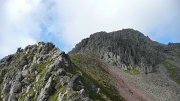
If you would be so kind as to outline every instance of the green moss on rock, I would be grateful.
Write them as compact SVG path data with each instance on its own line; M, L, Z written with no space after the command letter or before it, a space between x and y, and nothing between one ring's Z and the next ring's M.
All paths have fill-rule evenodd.
M129 69L131 70L126 70L126 72L132 75L135 75L140 74L140 71L136 69Z

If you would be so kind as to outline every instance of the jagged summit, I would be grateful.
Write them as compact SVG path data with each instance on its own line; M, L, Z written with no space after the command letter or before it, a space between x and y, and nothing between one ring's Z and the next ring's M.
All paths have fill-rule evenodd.
M23 101L36 100L41 101L45 101L49 99L52 94L54 88L54 91L59 90L54 86L59 86L66 82L67 83L72 83L70 87L68 88L73 88L73 81L70 80L70 75L67 76L66 74L68 68L72 68L71 64L72 65L70 60L68 56L65 52L61 51L57 48L56 48L54 44L49 42L48 43L40 42L38 43L33 45L29 45L24 49L18 48L16 53L11 55L6 56L6 57L1 60L0 61L0 74L1 100L6 101L17 101L15 100ZM69 81L60 81L60 77L62 77L66 75ZM63 99L63 95L59 94L59 98L57 92L57 98L62 99ZM70 90L68 91L74 91L74 89ZM64 78L66 80L67 80L65 76Z
M113 90L113 87L109 88L104 88L101 92L101 88L98 83L99 81L94 80L88 76L87 76L86 72L82 72L75 64L71 62L69 55L57 48L56 48L54 44L50 42L44 43L46 42L40 42L33 45L29 45L23 49L18 47L16 54L9 55L0 60L0 101L93 101L97 100L104 101L108 100L114 101L111 99L116 99L116 101L120 101L121 97L117 94L116 90ZM107 93L107 89L112 92ZM113 94L115 95L109 95L109 93Z
M164 45L157 42L153 41L148 37L143 35L141 32L131 29L124 29L122 30L108 33L106 32L100 32L90 35L90 37L82 40L79 44L77 44L73 50L69 53L81 53L96 54L100 58L113 65L119 65L120 67L129 68L134 68L136 67L137 69L144 70L145 68L143 67L148 66L154 66L163 58L163 54L161 54L161 51L163 51L163 47ZM153 70L150 67L148 71L150 72Z

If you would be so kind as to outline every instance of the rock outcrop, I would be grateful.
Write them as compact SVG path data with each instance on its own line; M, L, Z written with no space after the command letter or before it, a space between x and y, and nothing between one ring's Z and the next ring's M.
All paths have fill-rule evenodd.
M70 53L87 54L92 54L103 60L111 65L120 67L126 70L129 69L137 69L141 71L152 72L153 72L153 67L159 63L164 57L164 55L163 50L165 45L159 43L151 40L150 39L149 37L145 36L140 32L132 29L124 29L122 30L108 33L106 32L98 32L94 34L90 35L90 37L82 40Z
M83 83L79 84L78 82L81 82L77 73L76 72L75 67L69 58L69 56L62 51L57 48L51 43L49 43L39 42L38 44L32 45L27 46L25 49L18 48L17 52L15 54L9 55L0 60L0 88L1 88L0 92L1 96L0 95L0 100L5 101L60 101L91 101L91 100L86 93L85 89L85 85ZM73 71L75 72L70 72Z

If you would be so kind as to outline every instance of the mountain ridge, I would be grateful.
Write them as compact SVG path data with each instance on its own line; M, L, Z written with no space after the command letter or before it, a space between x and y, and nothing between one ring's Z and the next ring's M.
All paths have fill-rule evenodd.
M39 42L33 45L29 45L23 49L18 48L16 54L9 55L0 60L0 93L1 95L0 100L5 101L93 101L97 100L102 101L122 101L123 99L109 83L107 87L101 87L101 83L88 75L76 66L70 59L69 55L55 47L54 43L49 42L45 43L43 42ZM113 94L114 95L110 95L110 93Z
M152 41L148 36L144 36L144 34L136 30L130 29L125 29L108 33L103 31L93 34L88 38L83 39L80 43L77 44L75 48L67 54L59 49L51 42L39 42L33 45L27 45L24 49L20 48L17 49L16 53L6 56L0 60L0 93L1 95L0 100L5 101L81 101L138 101L178 101L180 97L180 43L170 43L167 45Z

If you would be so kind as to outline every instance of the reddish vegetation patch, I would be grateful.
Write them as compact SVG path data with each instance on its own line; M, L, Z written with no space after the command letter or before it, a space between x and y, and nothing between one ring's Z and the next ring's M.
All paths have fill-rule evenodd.
M119 93L125 100L130 101L151 101L151 99L146 96L140 91L138 90L128 82L121 77L121 75L114 70L112 66L111 68L108 68L108 70L111 76L115 78L115 82L113 82L113 84L117 89Z

